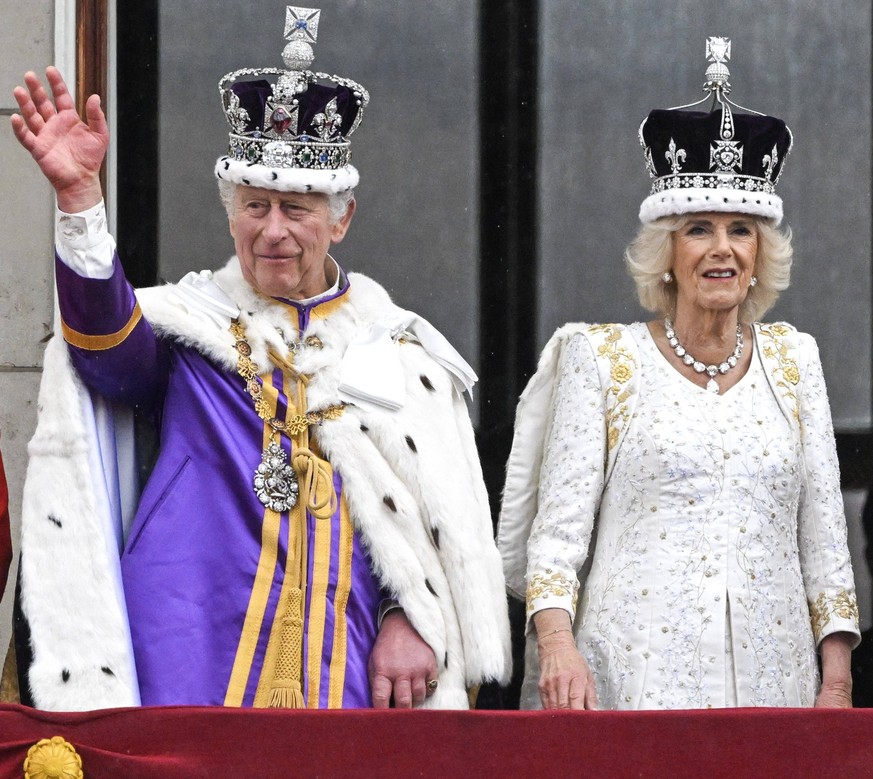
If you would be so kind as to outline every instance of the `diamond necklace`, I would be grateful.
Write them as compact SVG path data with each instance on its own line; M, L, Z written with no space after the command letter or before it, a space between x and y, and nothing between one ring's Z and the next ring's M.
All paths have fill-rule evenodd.
M693 367L694 371L700 374L705 373L710 377L705 390L718 395L721 389L715 379L716 375L721 374L723 375L736 366L742 354L744 343L742 327L738 322L736 332L736 344L734 350L724 361L717 365L713 364L708 365L694 358L681 344L675 333L672 322L669 318L664 318L665 331L668 342L676 355L681 358L684 364Z

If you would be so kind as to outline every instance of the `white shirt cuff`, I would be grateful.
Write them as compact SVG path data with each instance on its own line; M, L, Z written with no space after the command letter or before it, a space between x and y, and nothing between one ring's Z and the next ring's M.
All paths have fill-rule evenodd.
M108 231L105 208L105 203L102 201L92 208L73 214L67 214L56 208L55 233L55 243L58 256L65 265L82 277L96 279L108 279L113 274L113 262L116 243Z

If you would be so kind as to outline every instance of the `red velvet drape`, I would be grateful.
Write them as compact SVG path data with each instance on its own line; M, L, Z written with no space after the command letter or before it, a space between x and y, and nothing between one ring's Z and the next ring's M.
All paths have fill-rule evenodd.
M74 714L53 714L0 704L0 777L18 777L29 747L43 737L62 736L77 749L87 778L248 777L461 777L467 779L581 776L622 779L633 777L730 777L873 777L873 710L738 709L689 712L460 712L288 711L174 707L115 710Z

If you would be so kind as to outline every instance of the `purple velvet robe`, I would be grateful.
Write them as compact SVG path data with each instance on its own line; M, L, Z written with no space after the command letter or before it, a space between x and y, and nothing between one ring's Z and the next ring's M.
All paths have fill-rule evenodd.
M107 280L83 279L58 260L56 264L60 310L68 342L74 365L86 385L111 399L155 411L160 423L160 453L143 493L122 557L121 569L143 705L256 705L263 705L263 689L271 680L261 677L281 613L280 597L288 556L289 514L267 512L252 489L253 475L261 459L265 430L241 377L218 366L192 348L157 337L145 318L128 328L137 301L116 257L113 276ZM341 476L334 472L338 509L329 521L306 516L307 561L303 647L303 693L309 708L372 706L366 664L376 636L376 613L382 595L369 560L346 510ZM342 305L348 282L334 297L306 307L280 300L304 338L312 309L322 305ZM280 409L296 396L293 378L278 369L261 377L277 389ZM281 443L291 461L291 442L283 435Z

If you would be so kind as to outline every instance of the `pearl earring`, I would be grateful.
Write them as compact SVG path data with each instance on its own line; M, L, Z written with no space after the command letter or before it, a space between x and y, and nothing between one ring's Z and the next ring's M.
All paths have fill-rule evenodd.
M750 287L754 287L757 285L758 281L756 276L752 276L750 279Z
M668 270L663 273L662 279L665 284L670 284L673 280L673 274Z

